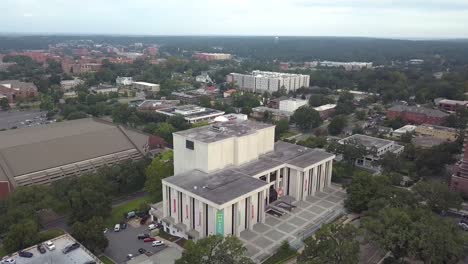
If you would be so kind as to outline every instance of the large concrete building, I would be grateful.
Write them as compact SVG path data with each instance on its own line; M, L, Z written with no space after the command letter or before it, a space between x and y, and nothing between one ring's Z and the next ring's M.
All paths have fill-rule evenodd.
M95 119L80 119L71 121L59 122L48 125L0 132L0 198L4 197L16 187L43 184L47 184L63 178L77 176L92 172L101 167L108 165L112 165L125 160L137 160L143 158L152 147L148 145L149 136L138 131Z
M289 98L285 100L281 100L279 103L279 110L285 111L292 112L296 111L300 107L308 105L308 101L294 98Z
M296 90L302 87L308 87L310 82L310 77L311 76L307 75L284 73L261 71L256 70L249 74L245 74L233 73L229 74L226 78L227 82L233 82L237 84L241 90L244 90L259 93L267 92L272 93L277 91L284 87L287 92Z
M399 105L395 105L387 110L386 114L388 119L394 119L400 117L405 121L414 124L425 124L423 123L434 125L442 125L445 121L449 114L436 109L432 109L423 107L411 106Z
M154 110L158 113L169 116L174 116L179 115L183 116L186 121L191 124L205 121L212 122L216 117L221 116L225 114L225 112L214 109L202 107L194 105L184 105L180 106L176 106L168 108Z
M267 213L272 213L271 205L283 197L288 197L289 201L303 201L331 184L332 163L335 156L322 150L314 149L283 142L274 142L275 125L249 121L219 122L214 126L207 126L174 133L174 163L175 175L162 180L163 201L160 207L153 207L151 213L158 222L162 223L166 231L174 235L194 239L204 238L210 235L232 235L239 236L242 231L251 229L256 223L264 223ZM288 202L282 201L284 206Z

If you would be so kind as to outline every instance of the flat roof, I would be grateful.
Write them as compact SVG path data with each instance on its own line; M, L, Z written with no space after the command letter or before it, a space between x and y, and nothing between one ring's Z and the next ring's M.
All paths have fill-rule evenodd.
M371 147L381 148L385 146L394 142L394 141L378 138L360 134L356 134L349 137L339 140L341 141L338 142L343 143L347 141L356 141L356 142L361 144L367 148L373 148Z
M403 112L408 112L424 114L429 116L436 117L445 117L449 115L449 114L436 109L432 109L428 108L415 106L395 105L388 109L388 111Z
M180 131L174 133L172 134L178 135L202 142L209 143L218 141L233 137L239 137L254 133L258 130L270 127L274 127L274 125L247 120L239 122L236 120L232 120L234 121L216 123L212 126L207 126Z
M177 112L185 111L190 113L182 114L182 116L187 120L193 120L219 116L224 114L225 112L219 110L208 108L192 105L184 105L182 106L177 106L166 108L155 110L159 113L171 116L179 114L181 114Z
M150 83L146 82L133 82L133 84L137 84L149 86L158 86L159 84Z
M441 130L449 132L456 133L458 130L455 128L442 126L427 124L423 124L418 127L423 128L424 128L436 130Z
M319 107L314 107L314 110L319 111L323 111L331 109L334 109L336 106L336 104L325 104L327 105L317 106Z
M167 182L219 205L223 204L269 184L264 181L252 177L280 166L290 165L302 168L306 168L325 159L334 158L334 155L323 150L319 149L313 149L280 141L275 143L274 147L274 151L263 155L257 160L252 161L239 166L233 166L210 173L206 173L198 170L193 170L170 177L163 180Z
M94 261L99 264L103 263L85 248L81 245L78 249L76 249L66 254L65 255L62 251L65 247L72 244L76 242L73 237L67 234L60 236L55 238L51 240L55 245L56 249L50 252L46 247L46 253L42 254L37 250L36 245L24 250L28 252L33 253L33 257L29 258L19 257L17 252L11 255L16 261L16 264L27 264L50 263L77 263L82 264L88 261Z

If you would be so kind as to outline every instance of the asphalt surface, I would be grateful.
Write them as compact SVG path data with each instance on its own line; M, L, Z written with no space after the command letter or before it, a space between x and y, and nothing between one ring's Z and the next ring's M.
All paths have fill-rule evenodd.
M163 250L167 247L166 245L162 246L154 247L151 246L151 242L144 243L143 240L138 240L137 235L143 233L150 233L146 225L135 228L129 224L126 229L119 232L115 232L112 230L110 230L105 234L109 241L109 245L103 253L117 263L119 264L127 262L127 255L132 253L134 257L140 255L138 251L139 248L144 248L149 252L156 253Z
M42 125L46 123L47 121L45 117L46 112L36 111L8 111L6 112L0 111L0 129L10 129L14 127L20 128L27 127ZM30 122L26 122L27 119Z

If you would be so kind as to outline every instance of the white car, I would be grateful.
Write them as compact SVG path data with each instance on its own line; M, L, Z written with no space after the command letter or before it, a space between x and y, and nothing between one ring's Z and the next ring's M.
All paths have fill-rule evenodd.
M119 232L120 230L120 224L116 224L114 228L114 232Z
M161 246L165 244L164 243L163 241L155 240L157 241L153 241L152 244L153 247L157 246Z
M16 262L16 260L12 258L4 258L6 259L2 259L0 263L3 264L15 264Z
M151 224L148 226L149 230L153 230L157 228L158 227L154 224Z
M48 250L51 251L55 250L56 248L53 242L52 241L48 241L44 243Z

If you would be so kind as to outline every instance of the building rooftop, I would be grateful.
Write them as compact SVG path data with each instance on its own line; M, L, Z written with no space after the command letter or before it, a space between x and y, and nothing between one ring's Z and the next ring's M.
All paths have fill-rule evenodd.
M336 104L325 104L327 105L317 106L319 107L314 107L314 110L319 111L325 111L330 109L334 109L336 106Z
M437 98L433 100L437 103L435 104L439 104L456 105L464 105L468 104L468 101L464 101L454 100L441 98Z
M148 86L158 86L159 84L150 83L146 82L133 82L133 84L136 84Z
M293 112L286 111L274 108L271 108L263 106L259 106L259 107L252 108L252 111L257 112L271 112L277 115L289 116L293 115Z
M50 263L77 263L81 264L85 263L89 261L94 261L99 264L103 263L95 256L85 248L82 246L66 254L61 251L67 246L72 244L76 242L73 237L67 234L60 236L50 240L55 244L56 249L51 251L46 248L46 253L42 254L37 250L36 245L33 246L24 250L33 254L33 258L27 258L19 257L17 253L13 253L10 257L16 260L16 264L27 264Z
M405 112L409 112L423 114L434 117L447 117L449 114L446 113L436 109L432 109L428 108L415 106L395 105L388 109L388 111Z
M442 126L427 124L423 124L418 127L424 128L438 130L442 130L444 131L456 133L457 131L457 129L455 128Z
M279 72L275 72L263 71L255 70L249 75L260 78L262 77L267 78L285 78L301 76L305 76L307 75L297 74L287 73ZM246 74L232 73L230 74L235 75L244 75Z
M257 160L236 167L232 166L212 173L205 173L198 170L193 170L164 179L164 181L177 186L219 205L223 204L250 192L267 185L267 183L254 177L269 170L273 170L286 164L304 169L316 163L329 158L334 158L334 155L326 152L320 149L313 149L280 141L274 145L274 151L263 155Z
M184 105L182 106L178 106L162 109L157 110L157 112L167 115L171 116L176 115L180 115L184 116L185 119L189 121L194 120L223 115L225 112L214 109L202 107L194 105Z
M427 136L419 136L412 139L412 142L415 146L425 148L430 148L441 144L445 142L446 142L446 140L438 138Z
M233 137L239 137L247 135L255 132L260 129L274 126L274 125L247 120L240 122L235 121L228 122L221 122L217 123L212 126L207 126L181 131L175 132L174 135L179 135L195 140L207 143L214 142L225 139Z
M367 148L371 148L375 147L377 148L381 148L389 144L392 144L394 141L378 138L360 134L356 134L343 139L342 139L338 142L342 143L347 142L355 142L361 144Z
M20 129L4 131L0 132L0 180L10 179L10 182L15 177L25 174L44 170L108 155L128 150L135 149L143 153L148 140L148 136L138 131L123 127L98 119L85 118L77 120L60 122L42 126Z
M395 133L402 133L411 132L415 130L417 126L413 125L406 125L393 131Z
M145 100L138 105L138 108L142 110L153 110L166 108L170 107L173 107L179 104L181 102L178 100Z

